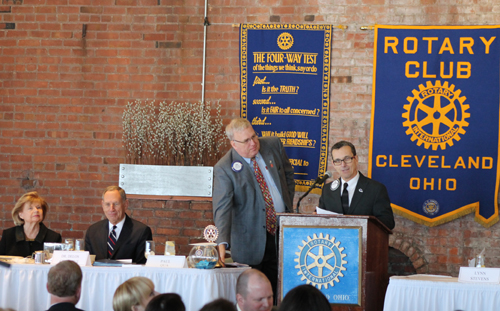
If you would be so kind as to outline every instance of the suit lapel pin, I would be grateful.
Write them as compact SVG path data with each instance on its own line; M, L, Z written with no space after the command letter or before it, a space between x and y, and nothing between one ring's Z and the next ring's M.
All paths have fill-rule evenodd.
M337 179L333 181L330 187L331 190L334 191L339 187L340 183L338 179Z
M360 188L359 191L361 193L363 193L363 189Z
M234 172L240 172L242 170L243 166L241 162L237 161L236 161L234 162L233 162L231 167Z
M270 163L270 167L273 168L274 167L271 159Z

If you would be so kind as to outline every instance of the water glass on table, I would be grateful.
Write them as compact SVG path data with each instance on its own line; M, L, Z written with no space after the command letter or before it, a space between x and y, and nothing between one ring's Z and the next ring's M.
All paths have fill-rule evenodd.
M144 254L146 259L147 259L149 255L155 255L155 242L152 240L147 240L145 246L145 252Z
M74 249L74 239L72 238L67 238L63 240L66 245L66 250L71 251L75 250Z
M75 242L75 251L85 251L84 243L84 239L76 239Z
M175 254L175 241L166 241L165 246L165 251L164 255L169 256L174 256Z

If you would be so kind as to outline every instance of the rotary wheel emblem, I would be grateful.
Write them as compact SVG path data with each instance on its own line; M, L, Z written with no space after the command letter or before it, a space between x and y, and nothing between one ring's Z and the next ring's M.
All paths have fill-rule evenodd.
M208 242L212 243L217 240L219 232L217 227L213 225L208 225L204 230L204 237Z
M329 238L328 233L324 238L321 232L318 237L314 234L312 240L308 235L307 242L302 240L303 246L298 246L300 252L294 253L298 256L295 260L298 264L294 267L298 269L297 275L302 275L301 280L307 280L307 284L311 284L321 289L323 285L326 290L329 285L334 287L334 281L339 282L339 276L344 277L343 273L346 269L343 265L348 263L343 259L347 255L342 253L345 248L339 248L340 242L335 242L335 237Z
M291 48L294 42L292 35L286 32L284 32L278 37L277 42L278 46L283 50L287 50Z
M455 90L455 85L444 82L436 81L435 86L429 80L424 87L423 83L419 85L419 90L412 90L413 96L407 98L409 104L403 106L406 111L401 115L405 120L402 125L408 128L405 133L411 136L411 141L417 141L418 146L423 145L427 150L432 144L432 150L436 150L439 146L442 150L446 150L446 145L453 146L453 140L460 141L460 134L465 134L464 128L470 124L464 120L470 117L470 113L465 112L469 109L469 105L464 105L465 96L460 97L461 90Z

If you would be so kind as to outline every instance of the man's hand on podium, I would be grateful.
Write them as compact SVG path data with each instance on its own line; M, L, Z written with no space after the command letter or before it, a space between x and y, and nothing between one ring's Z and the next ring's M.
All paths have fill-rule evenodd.
M226 245L223 243L222 243L218 245L219 259L219 264L223 267L225 267L225 261L226 249Z

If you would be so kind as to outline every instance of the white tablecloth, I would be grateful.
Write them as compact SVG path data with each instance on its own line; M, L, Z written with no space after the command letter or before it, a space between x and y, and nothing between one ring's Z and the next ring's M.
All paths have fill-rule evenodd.
M131 267L82 267L83 277L81 298L76 307L88 311L112 311L112 298L117 287L126 280L135 276L146 276L154 282L156 291L163 293L171 292L179 294L182 298L187 311L197 311L206 303L220 297L236 302L236 294L235 287L237 278L246 268L228 268L208 270L194 269L180 269L154 268L135 265ZM50 298L46 289L47 275L51 265L13 264L10 269L0 267L0 309L12 309L18 311L38 311L47 310L50 304Z
M500 310L500 285L461 283L458 282L458 278L436 276L420 275L412 276L397 276L391 277L385 298L384 311L453 311L457 310L470 311L495 311Z

